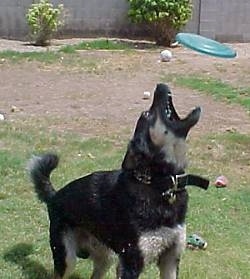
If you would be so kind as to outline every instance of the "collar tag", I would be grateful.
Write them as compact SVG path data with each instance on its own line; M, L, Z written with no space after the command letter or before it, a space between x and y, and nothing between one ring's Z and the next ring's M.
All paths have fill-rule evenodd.
M169 203L172 204L176 201L176 194L174 190L172 189L168 189L168 190L162 193L162 195L164 198L164 199L168 200Z
M151 184L151 177L150 172L147 168L144 172L140 172L136 170L135 169L133 173L135 178L140 182L144 184Z

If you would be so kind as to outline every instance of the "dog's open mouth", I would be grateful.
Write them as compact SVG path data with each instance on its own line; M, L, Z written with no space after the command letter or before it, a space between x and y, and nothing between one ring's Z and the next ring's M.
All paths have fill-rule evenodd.
M172 99L172 95L170 90L168 86L164 84L158 84L155 90L153 102L148 112L152 119L152 126L154 125L156 120L159 119L163 122L167 129L169 129L176 135L185 138L191 127L192 127L199 121L201 111L200 107L196 107L193 111L190 112L186 118L181 119L177 113L173 104Z
M172 102L172 96L171 92L168 87L164 84L158 84L154 93L154 97L152 105L149 111L152 113L157 113L160 118L164 121L168 120L172 121L175 120L179 120L179 117L176 112Z
M163 84L158 84L155 90L152 104L148 111L142 113L141 117L138 119L133 137L130 143L122 165L123 169L146 170L150 169L150 172L155 172L163 174L178 174L183 173L186 166L186 144L185 139L191 127L193 127L198 121L200 117L201 109L198 107L193 110L184 118L179 117L173 104L171 92L167 85Z

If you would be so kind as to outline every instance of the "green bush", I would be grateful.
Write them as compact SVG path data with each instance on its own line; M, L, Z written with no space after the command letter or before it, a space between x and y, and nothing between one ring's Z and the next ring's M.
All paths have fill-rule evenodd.
M162 45L169 46L173 40L176 34L187 22L190 18L192 13L192 5L191 0L128 0L130 4L129 12L129 16L133 22L138 23L143 23L149 29L151 34L155 40L158 45Z
M35 45L44 46L50 44L50 41L53 35L58 29L59 27L63 25L63 19L62 14L63 10L63 6L62 4L55 7L53 5L49 0L40 0L39 2L31 5L26 15L26 18L30 31L31 40L33 41Z

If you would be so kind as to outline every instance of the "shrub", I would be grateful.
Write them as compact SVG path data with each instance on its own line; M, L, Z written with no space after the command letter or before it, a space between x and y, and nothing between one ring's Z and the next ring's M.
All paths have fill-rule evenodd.
M130 4L129 12L129 16L133 22L138 23L144 23L146 27L148 27L157 44L162 45L169 46L173 40L176 34L187 22L190 18L192 13L192 7L191 0L128 0Z
M63 25L63 19L62 15L63 9L63 5L61 4L54 8L53 4L48 0L40 0L39 2L31 5L26 15L26 18L30 31L31 40L33 41L35 45L44 46L50 44L50 40L52 39L53 34L57 31L59 27Z

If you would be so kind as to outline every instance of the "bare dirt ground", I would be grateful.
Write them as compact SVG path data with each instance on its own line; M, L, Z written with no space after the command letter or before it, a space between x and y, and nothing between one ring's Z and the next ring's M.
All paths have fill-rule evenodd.
M152 93L157 83L166 81L169 75L188 74L199 75L200 73L227 81L233 85L247 87L250 83L250 44L236 44L232 46L238 51L238 57L234 59L219 59L201 55L180 47L172 49L173 59L169 62L159 62L159 56L160 50L139 50L135 52L109 51L80 51L79 60L88 61L81 67L71 64L68 68L59 63L47 65L36 62L28 62L15 64L0 60L0 112L5 114L7 121L29 120L40 121L48 121L48 129L78 133L84 136L97 136L127 133L130 136L137 118L141 111L146 109L150 106L151 100L143 100L143 92L148 90ZM214 101L212 97L206 96L194 91L176 87L170 83L177 109L182 117L193 107L199 105L203 110L203 117L199 124L194 130L194 134L232 130L236 130L242 133L250 133L250 127L249 114L239 106L227 104L223 102ZM26 45L22 42L14 41L0 40L0 51L8 49L23 51L43 50ZM52 49L56 49L59 45L77 42L75 40L55 42Z

